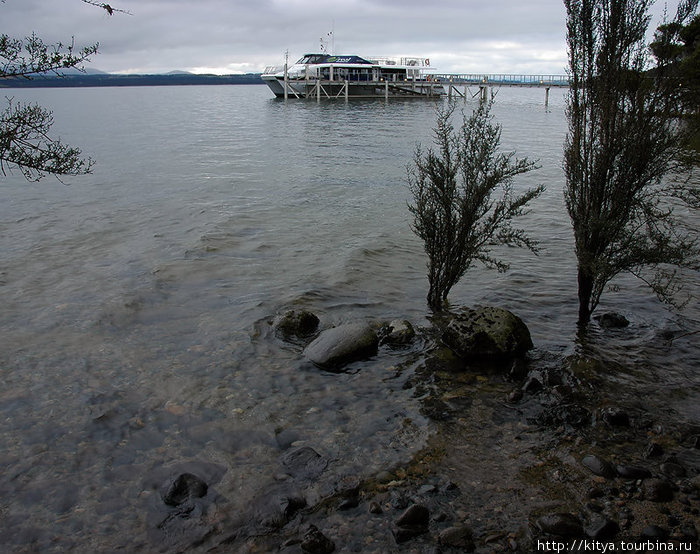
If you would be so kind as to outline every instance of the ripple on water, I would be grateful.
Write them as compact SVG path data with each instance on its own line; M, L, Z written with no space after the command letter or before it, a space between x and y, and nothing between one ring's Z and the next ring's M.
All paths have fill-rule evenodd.
M268 321L288 306L313 309L326 327L349 321L408 318L417 326L427 325L425 255L409 228L405 169L417 142L430 143L434 105L421 102L275 102L264 87L142 87L131 89L23 89L18 95L50 104L65 141L90 145L98 162L93 175L71 180L71 185L27 185L17 174L1 181L0 234L2 314L0 318L0 441L6 446L0 454L0 542L18 550L147 551L165 537L155 532L161 523L171 539L178 533L160 498L161 481L184 467L208 473L216 496L200 508L214 521L232 522L268 489L279 492L275 478L285 471L279 457L290 447L310 446L329 463L315 494L345 474L366 476L405 462L430 441L432 428L425 409L426 389L415 386L416 350L381 350L378 356L333 375L306 364L299 345L283 343L272 334ZM539 90L500 91L495 114L504 125L504 145L534 159L543 167L515 185L521 189L543 182L548 188L522 223L542 245L539 256L507 248L497 252L511 263L511 273L500 274L475 266L450 294L454 304L493 304L510 308L527 322L538 348L565 356L575 351L599 356L612 371L601 377L628 395L667 393L664 400L683 417L698 420L697 345L691 332L700 318L694 305L676 319L643 293L609 294L602 308L623 312L633 324L625 332L593 331L584 344L576 338L575 271L571 232L562 202L561 148L565 127L561 101L554 94L545 112ZM476 452L453 460L464 474L481 466L490 440L517 434L516 423L488 415L498 412L476 386L473 399L461 406L473 421L454 435L467 443L482 440ZM485 476L512 475L514 466L501 458Z

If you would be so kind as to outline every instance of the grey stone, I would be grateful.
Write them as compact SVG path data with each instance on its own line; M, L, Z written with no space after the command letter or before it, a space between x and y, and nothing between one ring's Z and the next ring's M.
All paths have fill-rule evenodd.
M325 369L338 369L350 362L377 354L379 340L376 332L365 322L357 322L338 326L324 331L313 341L308 345L304 351L305 356L313 363Z
M307 446L289 449L281 457L281 461L288 474L294 478L300 480L313 480L322 474L329 462L312 448Z
M612 478L616 476L616 471L610 463L603 459L595 455L587 455L582 460L582 464L597 476L608 478Z
M652 475L650 471L644 468L639 467L635 466L621 465L617 465L616 470L617 474L624 479L643 479L650 478Z
M208 489L208 485L200 478L190 473L183 473L174 480L168 488L163 498L164 503L173 506L178 506L191 499L204 497L207 493Z
M306 310L290 310L274 319L273 325L277 331L286 337L302 337L307 336L315 332L319 323L319 318L314 314Z
M557 513L541 516L536 523L538 528L545 533L562 537L580 537L583 533L583 529L580 520L574 515L566 513Z
M685 477L687 473L684 467L679 464L671 462L661 463L660 469L663 474L668 477L672 479L679 479Z
M414 504L405 510L396 522L399 527L416 526L427 526L429 523L429 512L428 508L420 504Z
M601 412L601 418L609 425L615 427L630 427L630 419L628 414L621 408L614 406L605 407Z
M603 516L595 516L585 530L586 535L590 538L599 540L612 539L619 531L619 527L616 522Z
M608 328L623 328L628 326L629 322L626 317L620 314L612 312L608 312L603 314L595 316L594 317L599 323L601 327Z
M382 339L382 344L387 344L391 346L399 346L407 344L411 342L415 336L415 330L409 321L396 319L392 321L383 328L384 335Z
M442 341L462 359L509 359L523 355L533 347L529 330L520 318L505 309L494 307L481 307L476 309L464 308L453 314L442 335Z
M459 548L466 552L470 552L474 551L475 547L473 540L473 534L470 528L462 525L447 528L441 531L438 537L438 541L440 545Z
M670 534L666 529L656 525L649 525L644 528L641 533L641 537L644 538L666 540Z
M652 478L654 479L645 479L642 484L642 488L645 499L654 502L667 502L672 500L674 495L673 486L668 481Z
M303 551L312 554L330 554L335 550L335 546L334 542L325 536L317 527L312 524L309 524L300 546Z

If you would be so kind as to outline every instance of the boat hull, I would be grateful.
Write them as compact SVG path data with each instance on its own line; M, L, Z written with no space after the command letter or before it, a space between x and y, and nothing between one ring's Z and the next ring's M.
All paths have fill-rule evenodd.
M288 80L288 97L293 98L347 98L408 97L438 97L445 94L445 90L442 84L438 82L420 81L415 82L407 81L388 82L378 81L355 82L321 81L319 91L319 81L314 80L302 81ZM275 95L280 98L284 97L284 79L273 76L263 76L264 81Z

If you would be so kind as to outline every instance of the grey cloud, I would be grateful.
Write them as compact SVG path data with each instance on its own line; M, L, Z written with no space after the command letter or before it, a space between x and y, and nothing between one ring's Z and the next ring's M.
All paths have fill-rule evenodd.
M101 9L88 6L78 0L8 0L0 6L0 31L12 35L24 35L33 31L50 41L67 40L74 35L78 44L100 43L100 53L93 61L94 67L109 71L159 72L177 69L210 68L219 72L260 71L266 64L279 64L286 49L293 59L319 48L319 39L334 28L336 52L364 55L413 55L431 57L431 62L444 71L477 72L506 72L525 67L540 73L562 73L566 64L564 4L557 0L514 1L510 0L444 0L431 3L415 0L337 0L331 3L308 0L198 0L113 0L113 5L132 13L109 16Z

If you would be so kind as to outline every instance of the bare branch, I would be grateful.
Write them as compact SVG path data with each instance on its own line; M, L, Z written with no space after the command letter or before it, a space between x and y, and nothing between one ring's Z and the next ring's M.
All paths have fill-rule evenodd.
M105 3L94 0L80 0L84 3L104 9L110 16L116 12L123 13L127 15L132 15L130 12L112 7L110 4Z

